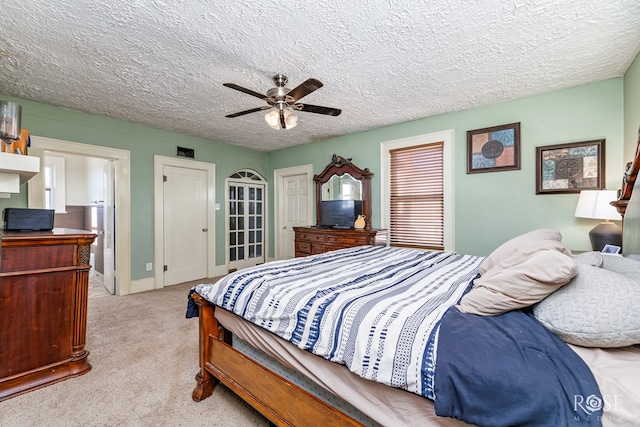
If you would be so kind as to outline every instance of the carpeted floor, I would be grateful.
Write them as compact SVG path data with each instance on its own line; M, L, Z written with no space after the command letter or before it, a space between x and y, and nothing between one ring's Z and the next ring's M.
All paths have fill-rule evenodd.
M200 426L269 426L268 421L224 386L217 386L212 396L199 403L192 402L191 393L195 384L194 377L198 370L198 319L185 319L188 290L194 283L186 283L143 293L118 297L112 296L89 299L86 349L90 351L89 360L93 367L89 373L0 402L0 426Z

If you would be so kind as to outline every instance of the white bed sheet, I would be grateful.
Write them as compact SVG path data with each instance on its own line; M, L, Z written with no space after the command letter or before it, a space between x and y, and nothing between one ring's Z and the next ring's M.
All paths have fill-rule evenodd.
M435 415L433 402L415 394L364 379L350 372L343 366L330 362L303 350L263 329L252 324L229 312L219 309L216 313L216 317L222 325L239 338L270 356L280 363L302 374L320 386L344 400L375 421L384 426L456 427L469 426L470 424L450 418ZM640 425L640 347L636 346L617 349L605 349L570 346L590 367L598 383L605 401L604 405L603 427L635 427Z
M375 421L384 426L396 427L401 426L432 427L455 427L471 425L451 418L436 416L432 402L425 398L409 392L364 379L352 373L344 366L330 362L309 352L305 351L265 330L250 323L235 315L219 308L216 312L216 317L221 324L239 338L267 354L282 364L304 375L320 386L338 396Z
M588 348L569 345L585 362L590 368L598 384L604 399L603 427L635 427L640 426L640 346L607 349L599 348Z

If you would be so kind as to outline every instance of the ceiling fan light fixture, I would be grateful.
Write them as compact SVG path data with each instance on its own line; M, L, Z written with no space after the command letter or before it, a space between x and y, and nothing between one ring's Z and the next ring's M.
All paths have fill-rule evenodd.
M293 89L290 89L285 86L288 80L286 76L279 74L273 78L276 87L270 89L264 94L243 87L233 83L223 83L224 86L236 90L263 100L268 104L262 107L253 108L235 113L226 115L229 119L260 111L268 110L264 117L269 127L276 130L285 129L291 129L298 124L298 117L297 112L302 111L308 113L312 113L331 116L337 116L341 114L341 110L334 108L308 104L299 103L298 101L304 97L314 92L324 86L321 82L314 78L308 79Z
M275 108L268 111L265 115L265 120L269 127L276 130L281 130L280 122L279 109ZM298 118L297 114L293 113L288 109L284 109L285 129L290 129L296 126L298 122Z
M298 118L297 114L294 113L287 110L285 110L285 119L286 129L290 129L296 126L298 122Z
M272 109L265 114L265 121L267 122L268 126L274 129L278 130L279 128L279 113L277 109Z

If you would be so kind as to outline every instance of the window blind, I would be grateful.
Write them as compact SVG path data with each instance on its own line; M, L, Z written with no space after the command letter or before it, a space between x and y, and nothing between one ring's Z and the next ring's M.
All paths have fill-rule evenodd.
M394 246L412 247L436 250L444 250L444 201L443 162L444 142L435 143L390 150L390 244Z

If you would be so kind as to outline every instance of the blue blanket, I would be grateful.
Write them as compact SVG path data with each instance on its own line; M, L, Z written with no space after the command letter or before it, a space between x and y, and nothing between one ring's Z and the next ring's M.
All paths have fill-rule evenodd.
M434 384L436 414L455 418L482 426L498 427L503 426L600 426L602 417L602 398L597 384L590 370L580 357L555 335L548 331L529 313L517 310L497 316L480 316L462 313L452 306L443 316L440 326Z

